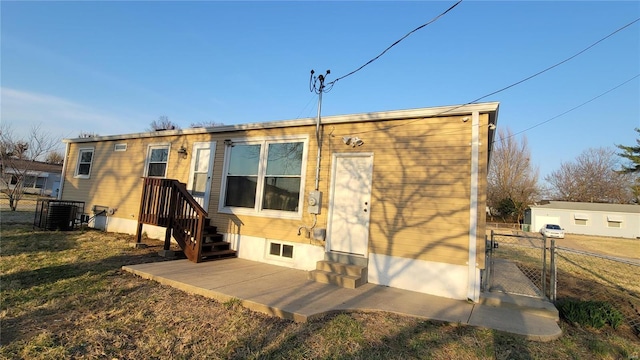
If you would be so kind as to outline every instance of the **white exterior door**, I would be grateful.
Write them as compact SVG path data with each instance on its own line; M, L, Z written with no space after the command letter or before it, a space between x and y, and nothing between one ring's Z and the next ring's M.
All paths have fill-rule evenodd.
M367 256L369 228L373 159L373 155L369 153L362 153L352 154L334 154L333 159L331 196L329 205L328 234L328 250L332 252L344 253Z
M211 188L211 180L213 168L213 162L215 155L215 142L199 142L193 144L189 180L187 186L187 188L192 195L205 210L208 210L208 205Z

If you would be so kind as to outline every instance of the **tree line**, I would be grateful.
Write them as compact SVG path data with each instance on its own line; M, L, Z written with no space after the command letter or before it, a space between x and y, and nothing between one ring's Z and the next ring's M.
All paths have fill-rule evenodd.
M508 128L499 130L493 147L488 175L487 202L490 215L500 217L505 221L521 221L528 206L541 200L552 200L580 202L630 204L640 204L640 136L635 146L615 145L616 149L604 147L586 149L573 160L560 163L560 167L544 177L546 184L539 184L539 169L530 162L531 155L526 136L518 140ZM640 135L640 128L634 130Z

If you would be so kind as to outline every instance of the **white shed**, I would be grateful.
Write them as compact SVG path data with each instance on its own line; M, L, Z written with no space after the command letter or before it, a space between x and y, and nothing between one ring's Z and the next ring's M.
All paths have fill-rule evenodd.
M640 205L626 204L611 204L556 201L545 201L538 204L532 205L525 215L525 223L530 224L532 233L538 231L544 224L551 223L560 225L567 233L613 237L634 238L640 238Z

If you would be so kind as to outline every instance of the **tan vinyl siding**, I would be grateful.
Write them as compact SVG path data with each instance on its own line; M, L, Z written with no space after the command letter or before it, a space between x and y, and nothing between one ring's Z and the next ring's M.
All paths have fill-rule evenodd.
M314 126L302 126L227 132L179 135L83 143L70 143L63 199L86 201L88 210L95 204L119 209L113 216L133 220L138 217L141 188L148 144L171 143L167 176L187 183L193 143L216 141L216 148L208 211L213 224L222 232L235 233L262 238L307 243L312 242L303 236L298 236L297 231L301 225L311 226L314 217L306 212L306 196L315 186L317 146ZM370 152L374 154L370 224L369 251L378 254L463 265L468 261L471 152L471 122L462 122L462 115L434 118L337 124L322 126L323 142L319 189L324 193L321 214L317 218L317 227L326 229L331 176L332 153ZM285 136L306 135L308 144L304 184L301 193L304 199L301 219L281 219L269 217L218 213L222 185L225 153L224 139L247 139ZM485 219L488 115L480 114L480 186L478 208L480 230L484 228ZM95 147L90 179L77 179L73 177L79 148ZM363 146L353 148L344 144L342 136L359 136L364 142ZM477 244L478 250L478 262L483 265L484 243L484 231L479 231ZM114 143L127 143L127 151L114 152ZM176 153L181 145L189 151L186 160Z

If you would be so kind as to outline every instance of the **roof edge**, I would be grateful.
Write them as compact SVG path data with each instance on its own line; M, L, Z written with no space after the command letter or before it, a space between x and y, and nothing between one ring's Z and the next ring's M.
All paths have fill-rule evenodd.
M494 120L497 116L499 102L488 102L486 103L468 104L434 107L364 113L341 115L335 115L322 117L322 124L326 125L356 122L367 122L425 117L432 117L470 114L474 112L495 113ZM179 135L210 133L216 133L262 129L316 125L316 117L300 119L287 120L220 126L205 128L191 128L187 129L159 131L102 136L86 138L77 138L63 139L63 143L75 143L142 138Z

